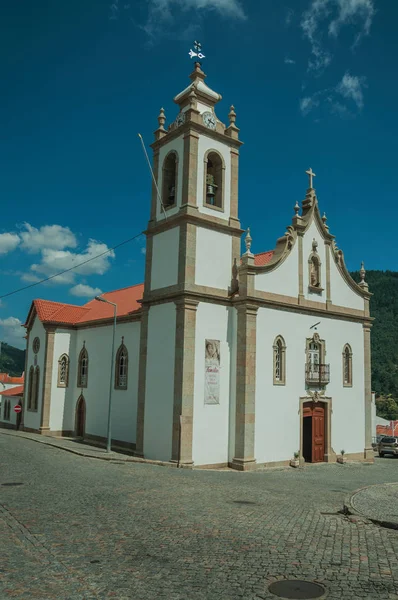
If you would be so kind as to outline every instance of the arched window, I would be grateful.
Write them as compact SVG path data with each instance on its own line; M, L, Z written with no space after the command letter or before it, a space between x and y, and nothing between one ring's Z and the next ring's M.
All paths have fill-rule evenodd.
M35 367L31 366L29 371L28 388L28 409L32 409L33 405L33 394L34 372L34 368Z
M68 385L69 367L69 358L67 354L63 354L59 359L58 364L58 387L67 387Z
M115 372L115 389L127 389L128 360L128 354L126 346L125 348L123 337L122 339L122 343L118 350L116 357Z
M205 199L204 201L205 205L223 209L223 178L224 168L223 161L220 155L216 152L211 151L205 158Z
M175 205L177 196L176 194L177 188L177 176L178 156L174 151L168 154L165 159L163 165L162 192L162 199L164 207L171 207Z
M9 407L10 401L7 399L4 400L3 418L5 420L9 420L9 412L10 414Z
M346 387L351 387L353 379L352 376L352 351L350 345L346 344L343 350L343 385Z
M274 385L286 385L286 362L285 358L286 350L286 346L283 337L279 336L274 340L273 351L274 360L273 365L273 381Z
M82 388L87 387L88 377L88 353L84 344L79 356L78 367L78 378L77 385Z
M34 410L37 410L38 408L39 386L40 388L40 370L38 366L37 366L35 370L34 377L35 384L34 387L34 407L33 405Z

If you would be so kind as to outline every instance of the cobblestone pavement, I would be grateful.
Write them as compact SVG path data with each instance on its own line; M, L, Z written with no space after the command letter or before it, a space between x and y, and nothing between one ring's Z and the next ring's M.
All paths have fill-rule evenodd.
M299 470L284 469L252 473L190 471L129 462L117 463L82 457L25 439L0 434L0 599L78 600L133 599L205 600L276 599L266 588L275 579L294 578L320 582L326 587L328 600L398 599L398 532L377 526L365 519L338 514L348 493L367 485L398 481L398 461L377 459L374 465L348 464L312 465Z

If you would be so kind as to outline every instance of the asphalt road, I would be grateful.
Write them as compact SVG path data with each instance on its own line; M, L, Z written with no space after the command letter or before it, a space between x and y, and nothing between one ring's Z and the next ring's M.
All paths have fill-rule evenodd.
M363 519L348 518L338 513L348 493L366 485L398 481L398 460L377 459L375 464L313 465L300 470L288 469L249 473L180 470L143 464L108 462L74 455L46 445L0 433L0 599L78 600L109 599L225 600L275 598L267 589L274 580L289 578L320 582L324 585L329 599L398 599L398 532L377 526Z

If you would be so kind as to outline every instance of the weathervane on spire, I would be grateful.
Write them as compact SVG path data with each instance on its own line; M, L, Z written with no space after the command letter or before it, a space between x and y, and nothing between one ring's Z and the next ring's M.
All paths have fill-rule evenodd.
M204 58L205 58L205 56L202 52L202 47L200 42L195 40L194 45L194 51L191 49L190 48L189 54L190 58L192 58L196 57L201 60Z

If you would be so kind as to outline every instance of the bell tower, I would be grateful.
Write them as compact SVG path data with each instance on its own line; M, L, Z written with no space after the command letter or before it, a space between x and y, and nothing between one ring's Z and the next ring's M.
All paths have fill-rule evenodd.
M153 148L153 169L157 187L153 183L150 217L146 233L147 239L145 284L142 305L140 374L137 425L137 454L160 460L176 460L189 464L192 460L192 423L196 317L197 306L202 302L229 302L232 269L240 261L240 242L242 233L238 216L238 169L239 149L241 145L234 107L230 107L228 127L218 119L215 108L222 97L208 86L200 63L196 62L190 77L190 84L173 99L179 110L173 122L167 126L164 108L160 110ZM158 434L156 418L163 411L173 420ZM165 360L168 365L167 375L163 370ZM156 380L163 381L158 390ZM163 350L158 357L159 346Z

